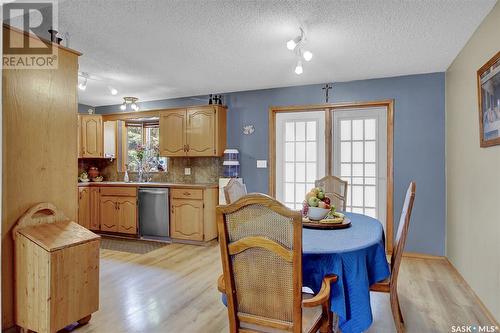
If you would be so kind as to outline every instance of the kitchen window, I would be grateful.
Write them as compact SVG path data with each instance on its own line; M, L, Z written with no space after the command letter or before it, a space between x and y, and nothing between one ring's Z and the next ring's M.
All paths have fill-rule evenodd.
M123 138L123 154L125 158L122 158L122 170L125 170L125 164L129 171L138 171L140 162L142 161L143 166L149 172L162 172L167 171L167 157L159 157L159 122L157 118L149 118L145 119L126 120L123 128L124 133Z

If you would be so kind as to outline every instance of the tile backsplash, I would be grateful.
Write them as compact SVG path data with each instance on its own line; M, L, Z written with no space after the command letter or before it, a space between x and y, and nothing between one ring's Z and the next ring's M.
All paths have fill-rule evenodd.
M197 157L193 158L183 157L168 158L168 172L158 172L150 173L153 182L189 183L217 183L219 177L223 176L222 158L216 157ZM88 170L91 166L96 166L99 170L105 181L123 181L124 172L119 172L117 168L117 164L116 160L111 161L107 159L78 159L78 173ZM137 180L137 172L129 172L129 177L131 181ZM191 175L184 175L185 168L191 168Z

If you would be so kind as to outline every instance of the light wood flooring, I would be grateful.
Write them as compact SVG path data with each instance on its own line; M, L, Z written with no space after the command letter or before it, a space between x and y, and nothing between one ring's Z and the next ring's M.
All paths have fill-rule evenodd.
M221 271L218 245L207 247L178 244L173 244L145 254L125 253L101 249L100 310L94 314L89 324L74 331L76 333L118 333L123 332L166 333L227 332L227 317L226 308L220 303L220 295L216 287L216 280ZM470 324L486 325L490 323L470 292L445 260L404 258L401 270L399 291L403 315L406 323L407 333L451 332L451 325ZM395 332L390 310L388 294L371 293L374 322L369 332L384 333Z

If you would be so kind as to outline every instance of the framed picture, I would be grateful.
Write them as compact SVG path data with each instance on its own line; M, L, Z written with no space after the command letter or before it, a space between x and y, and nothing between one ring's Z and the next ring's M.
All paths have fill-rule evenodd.
M487 147L500 144L500 50L496 55L485 64L477 71L478 89L479 116L480 132L480 147Z

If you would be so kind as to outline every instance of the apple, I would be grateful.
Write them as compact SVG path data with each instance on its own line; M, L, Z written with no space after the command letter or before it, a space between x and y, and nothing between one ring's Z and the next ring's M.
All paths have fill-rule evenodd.
M305 197L306 202L307 201L312 197L316 197L316 193L315 193L311 191L307 193Z
M317 197L321 200L323 200L325 197L325 195L323 191L320 191L317 195Z
M331 209L331 206L330 205L325 203L326 207L325 205L325 209Z
M320 191L321 189L317 187L315 188L313 188L312 192L313 192L317 195Z
M309 206L313 207L317 207L320 201L319 199L315 197L312 197L308 199L308 202Z
M331 202L330 198L329 197L325 197L323 200L325 203L329 205Z
M318 207L321 208L326 209L327 205L325 202L321 201L318 202Z

